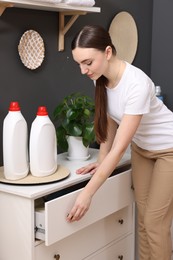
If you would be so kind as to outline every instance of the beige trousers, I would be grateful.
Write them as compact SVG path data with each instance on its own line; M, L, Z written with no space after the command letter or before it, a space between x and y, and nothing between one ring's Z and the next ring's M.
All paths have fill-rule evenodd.
M173 148L159 151L147 151L138 147L132 142L132 177L137 207L138 222L139 256L139 260L171 260L171 236L170 231L173 215Z

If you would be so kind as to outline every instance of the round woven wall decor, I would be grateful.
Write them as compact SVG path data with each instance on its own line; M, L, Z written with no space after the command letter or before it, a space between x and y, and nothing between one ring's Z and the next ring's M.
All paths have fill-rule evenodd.
M119 13L113 18L113 19L110 25L109 32L112 39L113 44L114 44L117 51L117 54L119 58L124 60L130 63L132 63L135 57L137 49L138 43L138 33L136 24L134 19L130 13L123 11Z
M38 68L42 63L44 59L45 55L45 49L43 40L39 33L33 30L27 30L22 36L19 43L18 48L19 55L22 62L27 68L33 70Z

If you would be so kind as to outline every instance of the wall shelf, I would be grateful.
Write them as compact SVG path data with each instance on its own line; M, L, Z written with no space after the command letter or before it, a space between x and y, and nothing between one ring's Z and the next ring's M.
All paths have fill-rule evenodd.
M7 8L15 7L18 8L32 9L37 10L50 11L59 12L59 37L58 44L59 42L58 50L60 51L64 50L64 37L67 32L71 27L76 20L80 15L84 15L88 13L99 13L101 8L97 7L93 7L75 6L64 4L62 3L56 4L52 2L36 1L16 0L9 0L11 1L4 0L0 0L0 17L6 9ZM71 16L71 18L66 25L65 23L65 16L68 16L66 15Z

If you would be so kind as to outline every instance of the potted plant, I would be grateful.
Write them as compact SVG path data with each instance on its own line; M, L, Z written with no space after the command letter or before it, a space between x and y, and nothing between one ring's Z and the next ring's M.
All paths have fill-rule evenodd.
M88 149L89 145L95 141L94 125L93 121L95 109L95 106L93 101L89 96L78 93L74 93L65 97L60 104L58 104L54 111L54 117L55 125L57 136L57 143L62 151L67 151L70 158L78 159L78 156L82 157L87 158L88 155L83 152L84 148ZM77 156L77 148L81 139L83 150L79 152ZM69 144L70 137L74 142L74 138L77 139L77 143ZM74 153L70 150L74 147Z

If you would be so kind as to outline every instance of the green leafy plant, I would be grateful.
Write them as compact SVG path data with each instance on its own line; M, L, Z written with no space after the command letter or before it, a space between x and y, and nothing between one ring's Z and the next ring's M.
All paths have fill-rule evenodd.
M78 93L74 93L65 97L60 104L58 104L53 113L54 117L56 131L57 137L57 144L63 151L67 151L68 147L67 136L75 136L82 137L83 144L87 147L88 146L95 141L94 125L93 118L94 118L95 106L93 100L89 96Z

